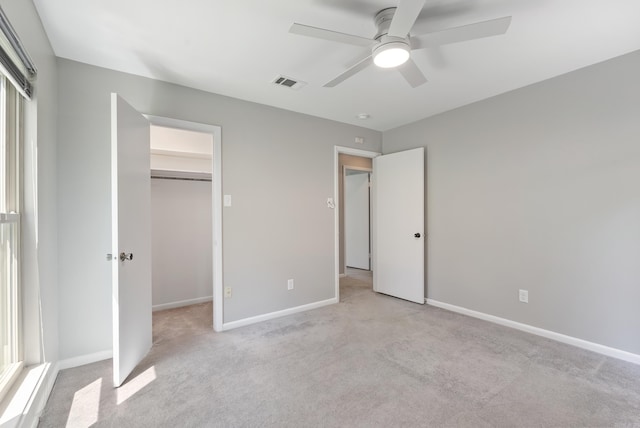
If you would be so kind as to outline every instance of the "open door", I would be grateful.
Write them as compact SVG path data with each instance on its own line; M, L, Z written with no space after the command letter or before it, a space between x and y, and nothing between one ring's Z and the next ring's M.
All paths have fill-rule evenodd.
M119 387L151 348L152 340L151 261L150 182L150 122L114 92L111 96L111 120L112 156L111 160L112 208L112 240L113 268L112 272L113 290L113 381L115 387Z
M377 157L373 161L372 193L373 245L373 286L375 291L418 303L424 304L424 155L424 148L410 150Z
M369 171L365 171L351 170L347 169L344 178L344 217L345 249L345 262L346 266L370 271L370 210Z

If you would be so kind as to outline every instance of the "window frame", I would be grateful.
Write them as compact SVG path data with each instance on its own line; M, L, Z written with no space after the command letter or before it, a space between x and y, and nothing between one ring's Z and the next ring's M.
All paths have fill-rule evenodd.
M3 270L0 274L0 280L9 282L5 298L7 305L7 317L9 326L7 337L10 344L8 351L10 362L4 367L0 366L0 400L2 400L19 376L24 366L21 285L21 268L22 256L21 249L22 173L23 169L22 160L22 147L23 99L5 75L0 74L0 163L0 227L4 228L8 224L13 226L9 233L6 260L0 260ZM4 246L4 239L0 244Z

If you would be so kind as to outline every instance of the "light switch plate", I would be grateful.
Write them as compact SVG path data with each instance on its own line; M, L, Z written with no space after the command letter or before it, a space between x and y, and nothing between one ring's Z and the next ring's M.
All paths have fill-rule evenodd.
M528 303L528 290L524 290L520 289L519 292L519 301L523 303Z
M223 203L225 207L230 207L232 204L232 200L231 195L224 195L224 199Z

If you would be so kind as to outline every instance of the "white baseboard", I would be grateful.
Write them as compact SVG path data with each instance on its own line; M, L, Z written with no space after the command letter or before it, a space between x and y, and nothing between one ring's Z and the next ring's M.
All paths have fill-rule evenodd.
M340 273L339 276L339 278L342 278L347 276L346 273Z
M252 324L277 318L297 313L314 309L333 304L338 303L338 299L334 297L330 299L283 310L243 319L226 323L223 323L223 331L245 326Z
M480 319L540 336L608 356L640 365L640 355L599 344L547 330L499 317L457 306L431 299L425 299L427 304L461 314Z
M4 408L0 418L0 425L4 428L16 428L20 427L31 428L36 428L39 422L39 418L45 406L54 385L58 372L58 367L56 363L46 363L25 368L23 373L18 381L19 385L15 390L8 405Z
M58 364L58 369L61 370L72 368L104 360L109 359L113 357L113 350L106 350L95 353L84 355L79 356L59 361Z
M213 300L213 296L202 297L198 298L190 299L162 304L152 306L152 311L156 311L181 307L201 303L208 302Z

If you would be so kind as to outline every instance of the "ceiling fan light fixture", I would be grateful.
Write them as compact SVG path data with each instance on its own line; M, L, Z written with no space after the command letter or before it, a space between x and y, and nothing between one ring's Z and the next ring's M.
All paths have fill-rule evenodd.
M395 42L391 42L379 45L373 51L373 60L375 65L382 68L392 68L397 67L405 63L410 58L410 49L407 43L399 41Z

